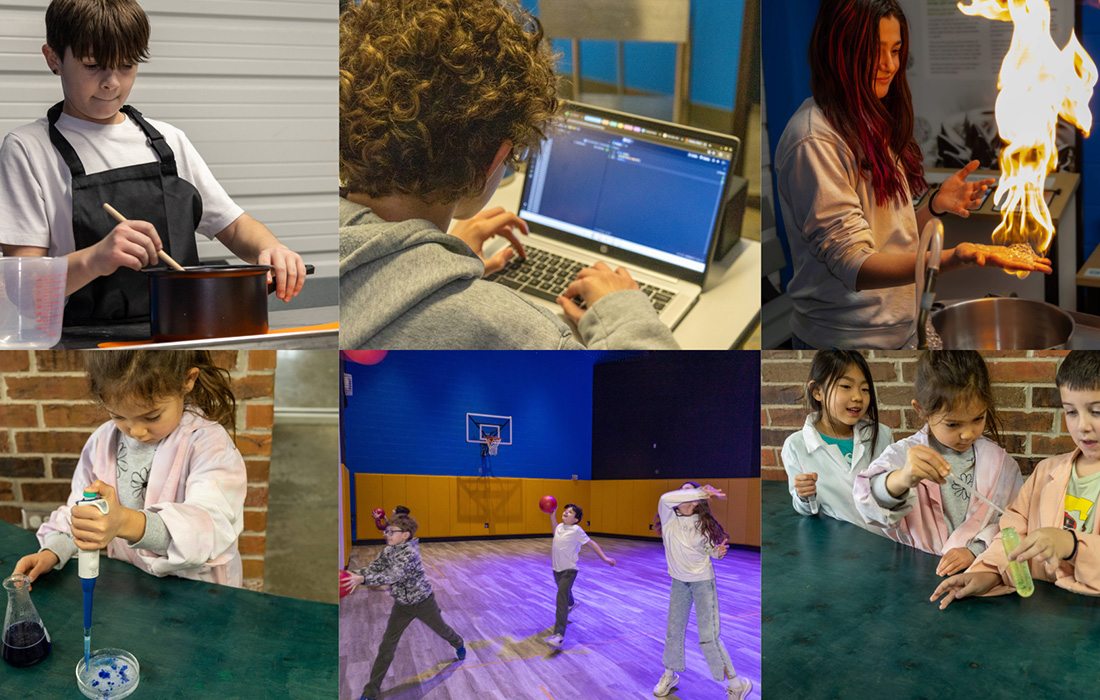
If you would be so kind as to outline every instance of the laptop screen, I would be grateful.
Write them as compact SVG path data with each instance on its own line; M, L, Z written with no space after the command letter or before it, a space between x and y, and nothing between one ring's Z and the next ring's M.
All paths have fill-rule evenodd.
M737 147L736 138L570 103L537 155L529 162L519 216L541 228L574 236L561 237L570 242L584 241L618 249L641 257L699 273L704 271L721 213L728 175Z

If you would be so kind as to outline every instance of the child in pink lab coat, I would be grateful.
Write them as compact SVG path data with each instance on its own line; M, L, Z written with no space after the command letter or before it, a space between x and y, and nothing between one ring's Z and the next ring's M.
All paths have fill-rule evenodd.
M987 366L976 351L937 351L921 353L917 366L912 407L926 424L916 433L891 445L856 478L853 489L857 508L868 523L884 528L883 534L899 542L941 556L936 571L941 577L963 571L991 544L999 532L997 511L972 494L977 492L1002 508L1008 505L1019 491L1022 479L1019 467L1000 445L999 428Z
M60 569L81 549L106 549L109 557L125 560L155 576L171 575L241 587L242 566L236 540L242 530L246 479L245 465L227 429L232 429L236 406L227 371L214 365L208 351L115 351L86 353L86 368L92 393L112 419L91 434L74 472L70 497L37 531L41 550L21 558L14 569L33 580L52 569ZM104 516L96 507L75 505L85 490L96 492L110 507Z
M1010 553L1012 560L1028 562L1032 577L1081 594L1100 595L1100 537L1098 533L1095 504L1100 498L1100 351L1072 351L1059 366L1056 381L1060 393L1067 428L1076 446L1073 452L1052 457L1040 462L1000 521L1000 528L1015 527L1021 539L1020 545ZM972 595L1001 595L1015 591L1008 569L1009 555L1005 553L999 532L992 544L964 573L947 578L934 591L930 600L939 600L943 610L955 600Z

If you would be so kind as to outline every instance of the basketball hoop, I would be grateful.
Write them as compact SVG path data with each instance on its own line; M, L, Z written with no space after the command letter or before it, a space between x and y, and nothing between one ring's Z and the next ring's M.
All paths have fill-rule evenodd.
M485 440L486 451L489 456L497 456L498 450L501 440L500 436L486 435Z

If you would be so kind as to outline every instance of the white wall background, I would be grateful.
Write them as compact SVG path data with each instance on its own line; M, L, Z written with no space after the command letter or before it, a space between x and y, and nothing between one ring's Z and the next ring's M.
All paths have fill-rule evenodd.
M336 304L337 250L337 76L338 2L329 0L147 0L142 3L151 23L150 60L142 65L129 101L149 118L166 121L184 130L227 191L248 212L265 224L285 243L317 267L311 304ZM60 82L47 68L39 50L45 39L44 13L49 0L0 0L0 134L36 119L62 97ZM225 258L231 254L221 244L200 238L199 253L202 258Z

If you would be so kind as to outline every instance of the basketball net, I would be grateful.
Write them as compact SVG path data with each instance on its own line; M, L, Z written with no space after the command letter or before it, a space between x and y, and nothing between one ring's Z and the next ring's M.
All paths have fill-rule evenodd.
M486 451L489 456L496 456L497 454L501 438L498 436L487 435L485 437Z

